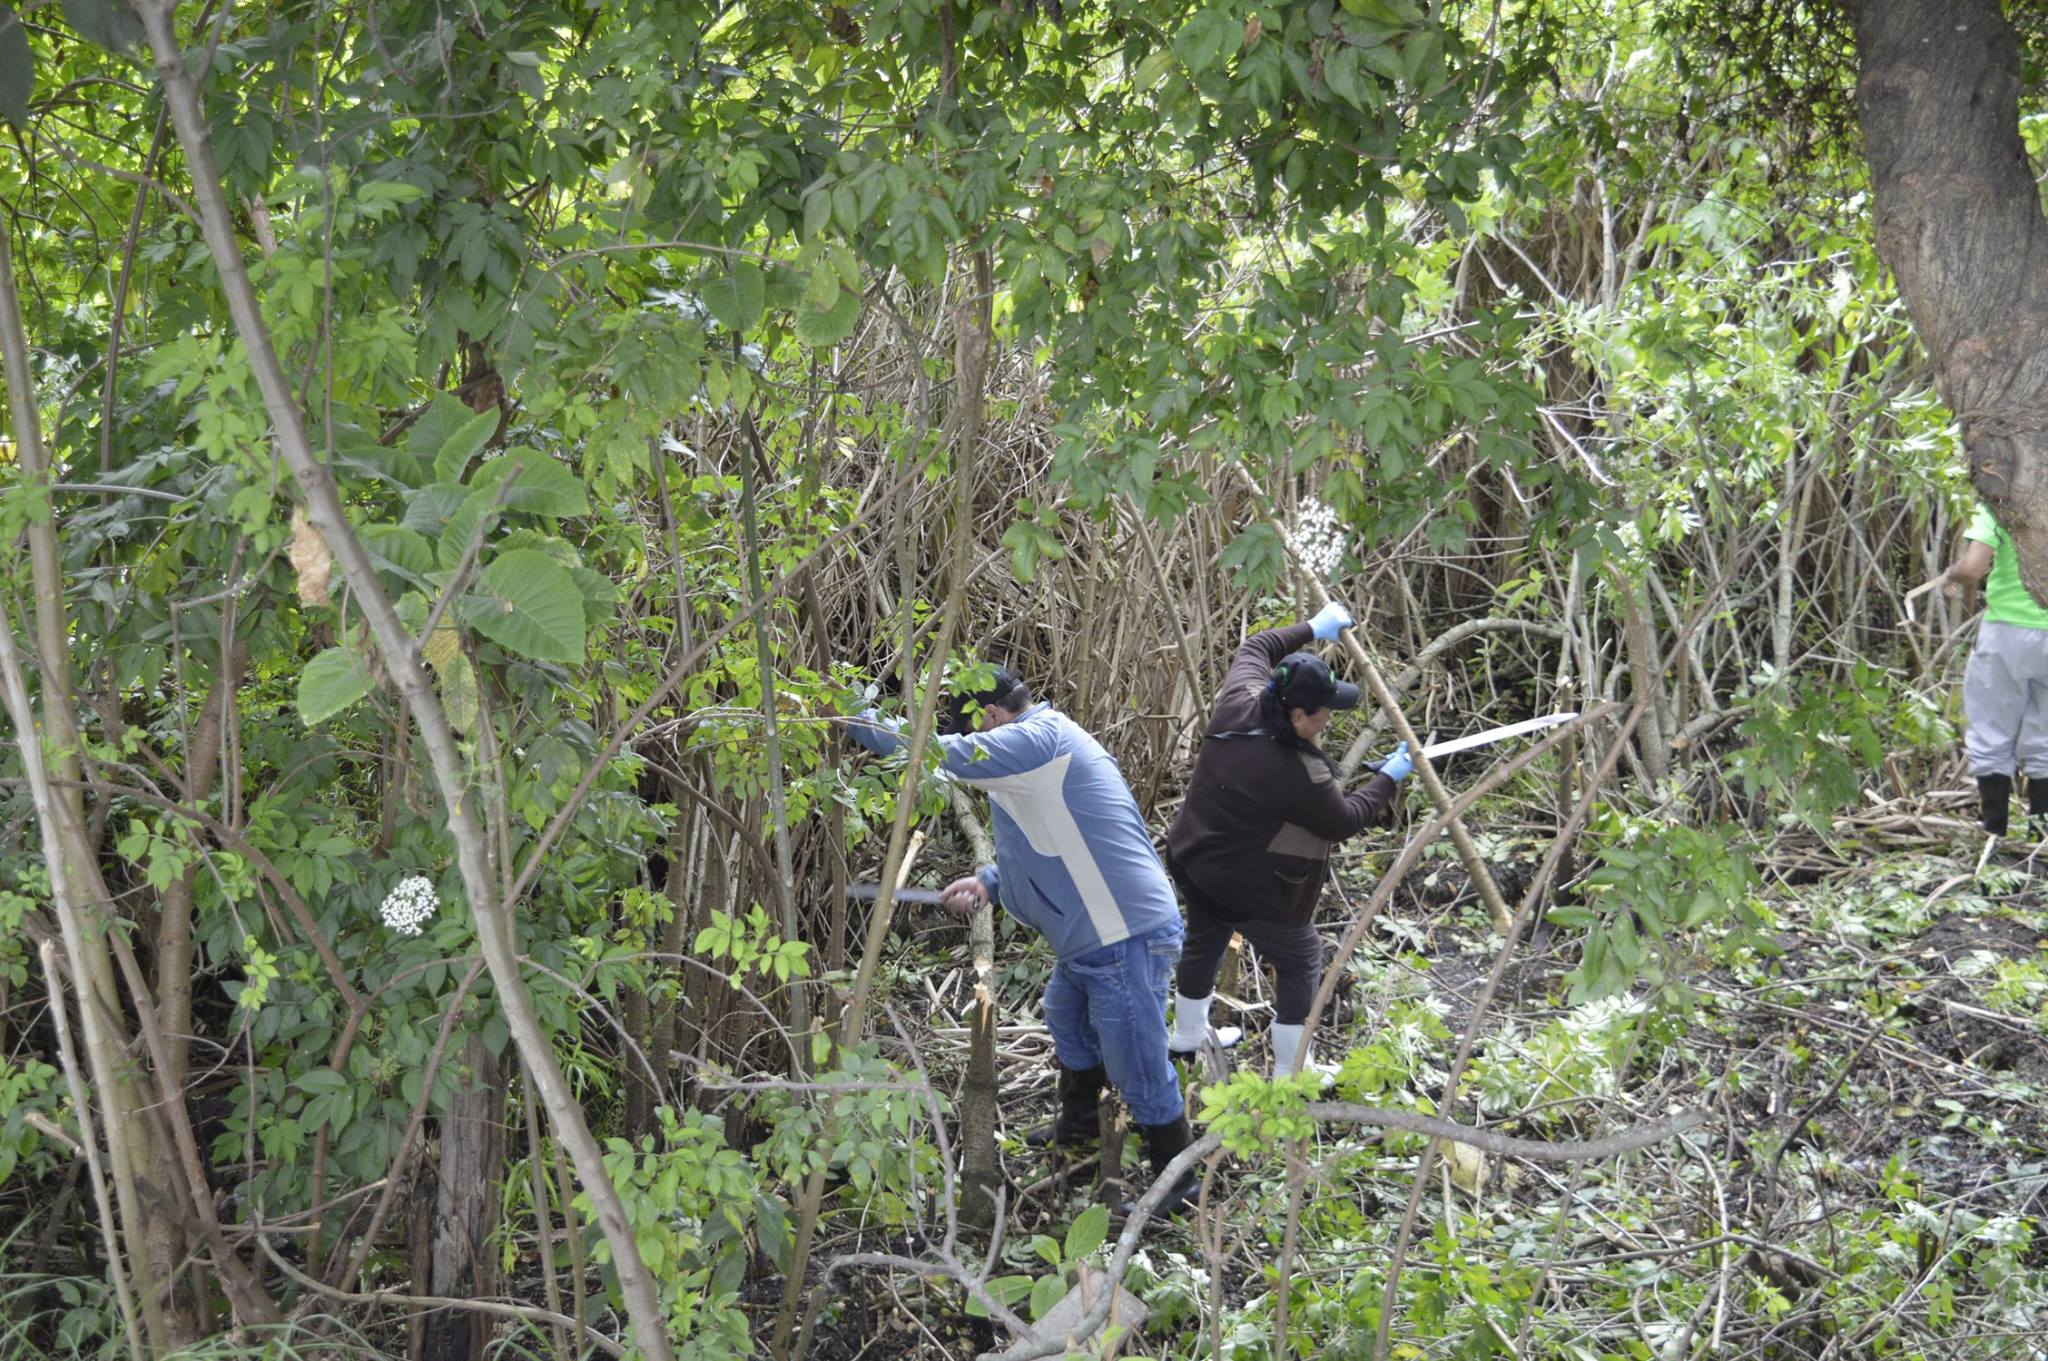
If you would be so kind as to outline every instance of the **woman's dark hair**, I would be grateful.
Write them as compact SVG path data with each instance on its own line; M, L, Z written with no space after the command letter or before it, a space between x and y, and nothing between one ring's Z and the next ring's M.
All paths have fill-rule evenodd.
M1295 731L1291 717L1292 706L1287 705L1281 697L1277 681L1269 681L1259 695L1260 728L1263 732L1280 745L1316 755L1328 763L1333 773L1338 767L1315 743L1302 739Z

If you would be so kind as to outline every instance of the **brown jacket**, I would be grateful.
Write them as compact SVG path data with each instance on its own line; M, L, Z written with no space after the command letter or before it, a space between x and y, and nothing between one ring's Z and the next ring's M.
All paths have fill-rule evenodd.
M1262 730L1260 699L1272 668L1286 655L1309 645L1314 634L1304 623L1256 634L1238 652L1213 711L1208 733L1198 754L1187 796L1167 838L1168 862L1177 879L1233 916L1292 924L1310 923L1325 879L1333 843L1390 820L1397 782L1379 773L1347 796L1331 763L1316 748L1284 742Z

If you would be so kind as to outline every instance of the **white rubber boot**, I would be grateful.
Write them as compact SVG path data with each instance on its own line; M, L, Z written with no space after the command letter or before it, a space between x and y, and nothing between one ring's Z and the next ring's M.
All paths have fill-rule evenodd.
M1210 1028L1208 1020L1215 994L1196 999L1175 992L1174 1025L1169 1035L1169 1053L1175 1057L1190 1057L1199 1050L1205 1038L1210 1038L1221 1048L1233 1047L1242 1039L1242 1030L1237 1027Z
M1293 1072L1296 1057L1303 1044L1305 1026L1301 1024L1288 1024L1274 1023L1270 1030L1270 1041L1273 1053L1272 1075L1276 1079L1288 1076ZM1302 1071L1320 1073L1322 1087L1333 1086L1338 1066L1316 1062L1311 1052L1302 1063Z

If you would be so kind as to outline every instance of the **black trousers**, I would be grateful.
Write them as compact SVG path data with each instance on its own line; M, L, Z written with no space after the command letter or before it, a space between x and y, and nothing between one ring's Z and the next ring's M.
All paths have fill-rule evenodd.
M1324 942L1312 924L1288 925L1260 919L1234 917L1175 875L1176 882L1187 905L1187 927L1176 975L1176 988L1182 996L1199 999L1212 993L1218 969L1233 934L1242 935L1264 963L1272 967L1276 978L1275 1021L1280 1024L1300 1024L1305 1022L1324 967Z

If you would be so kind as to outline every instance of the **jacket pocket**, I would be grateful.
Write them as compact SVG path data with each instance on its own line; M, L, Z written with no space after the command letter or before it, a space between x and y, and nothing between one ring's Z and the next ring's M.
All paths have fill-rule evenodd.
M1028 875L1021 875L1020 878L1032 897L1048 916L1057 919L1063 919L1066 914L1057 902L1049 895Z
M1292 888L1300 888L1308 883L1319 867L1313 866L1303 866L1298 871L1276 863L1273 868L1274 877L1280 882Z

